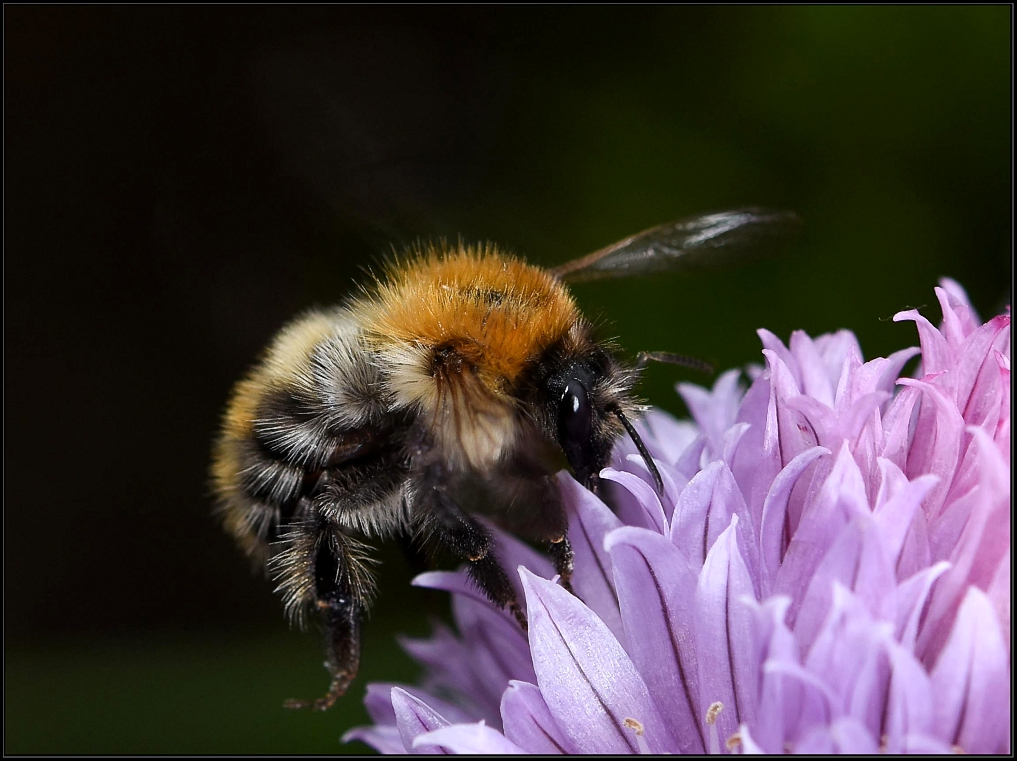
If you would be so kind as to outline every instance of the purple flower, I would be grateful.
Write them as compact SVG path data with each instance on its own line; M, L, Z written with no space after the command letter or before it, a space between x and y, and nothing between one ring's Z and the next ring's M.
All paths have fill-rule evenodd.
M442 627L428 640L407 640L404 647L429 670L422 688L370 684L365 702L375 724L346 733L384 752L522 753L744 752L1009 752L1010 723L1010 315L980 323L959 285L945 280L936 290L944 315L938 330L914 310L894 317L917 323L922 364L916 378L897 378L916 348L864 363L856 338L847 330L813 339L797 331L786 346L770 332L760 331L766 368L750 368L751 386L741 389L738 370L722 374L711 390L680 384L694 424L651 410L640 430L665 483L665 495L659 499L645 464L628 441L619 443L612 467L603 471L614 511L563 473L559 481L571 513L570 535L576 554L573 597L553 581L550 563L517 540L499 533L498 555L506 568L518 569L518 589L530 623L526 634L506 612L494 608L462 573L424 573L414 583L451 592L458 634Z

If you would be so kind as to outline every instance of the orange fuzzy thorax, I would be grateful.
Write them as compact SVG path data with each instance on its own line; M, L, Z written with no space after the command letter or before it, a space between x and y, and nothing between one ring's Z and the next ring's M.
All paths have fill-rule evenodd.
M395 345L414 346L422 350L448 348L462 357L490 390L498 392L513 384L525 368L537 360L543 351L566 335L580 317L576 305L565 287L546 271L499 252L493 246L473 247L458 245L453 247L429 248L390 268L387 279L378 285L364 309L364 326L373 343L382 351Z

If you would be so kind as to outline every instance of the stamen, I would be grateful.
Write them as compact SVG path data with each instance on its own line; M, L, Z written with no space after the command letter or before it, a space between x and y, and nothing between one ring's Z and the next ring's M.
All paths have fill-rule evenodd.
M720 753L720 744L718 730L716 726L716 720L724 708L722 702L716 701L710 705L705 715L705 719L709 729L709 744L708 753L715 755Z
M627 419L619 407L614 407L610 409L620 420L636 446L639 453L650 472L654 480L657 492L659 496L664 496L664 487L662 479L651 456L631 422Z
M624 718L623 725L627 728L634 730L638 750L640 754L648 754L651 753L644 737L644 727L642 723L633 718Z
M737 747L738 749L742 744L742 740L739 734L737 732L728 738L725 744L729 752L733 753Z

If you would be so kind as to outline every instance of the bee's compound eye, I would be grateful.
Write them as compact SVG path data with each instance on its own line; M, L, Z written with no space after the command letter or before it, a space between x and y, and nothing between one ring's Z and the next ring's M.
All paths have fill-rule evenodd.
M584 385L577 380L570 380L566 385L559 403L559 438L567 450L570 444L577 445L589 440L592 430L592 410L587 391Z

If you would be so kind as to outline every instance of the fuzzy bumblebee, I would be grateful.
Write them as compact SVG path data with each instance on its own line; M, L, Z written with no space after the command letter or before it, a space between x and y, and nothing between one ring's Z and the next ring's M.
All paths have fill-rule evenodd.
M215 448L212 472L219 516L242 550L275 580L289 619L302 625L313 611L325 625L330 688L316 701L289 701L288 706L327 709L347 690L358 669L362 620L374 592L369 543L400 533L439 546L466 561L472 578L495 604L509 608L524 627L525 619L507 575L493 556L491 535L471 513L482 510L510 530L546 544L562 584L568 589L573 559L567 536L568 521L553 476L566 465L585 486L595 490L616 438L629 432L660 489L660 476L630 422L643 409L632 392L646 360L691 362L671 354L642 354L637 364L624 364L613 345L596 338L591 323L580 313L564 281L693 269L773 249L796 232L801 222L791 213L741 209L659 226L553 270L540 269L490 246L439 245L413 250L360 295L333 309L310 311L283 328L255 367L234 389Z

